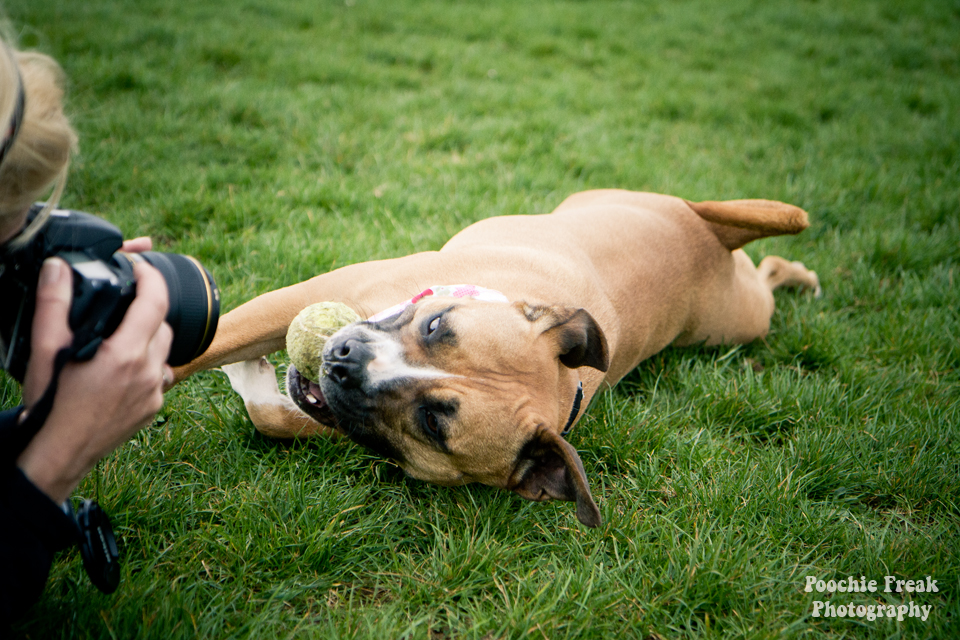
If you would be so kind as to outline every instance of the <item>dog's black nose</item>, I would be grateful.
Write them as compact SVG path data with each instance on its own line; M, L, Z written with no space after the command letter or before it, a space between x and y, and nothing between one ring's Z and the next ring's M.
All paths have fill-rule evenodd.
M357 338L348 336L339 339L334 336L325 353L324 367L330 379L343 388L357 388L362 386L364 379L367 364L373 359L374 353L368 344Z

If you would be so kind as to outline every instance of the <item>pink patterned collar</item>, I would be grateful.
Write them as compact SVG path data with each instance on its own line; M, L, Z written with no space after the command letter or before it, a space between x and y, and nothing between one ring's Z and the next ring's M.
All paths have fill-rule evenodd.
M415 304L425 297L430 296L462 298L474 299L484 301L509 302L505 295L497 291L473 285L461 285L449 285L431 286L415 296L411 300L403 302L380 312L367 319L372 322L379 322L400 314L408 307Z

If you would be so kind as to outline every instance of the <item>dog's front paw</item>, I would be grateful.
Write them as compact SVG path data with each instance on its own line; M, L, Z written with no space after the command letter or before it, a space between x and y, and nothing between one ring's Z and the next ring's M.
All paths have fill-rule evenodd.
M280 394L274 366L262 357L256 360L250 360L222 366L221 370L226 374L234 391L239 394L245 403L254 400L258 400Z

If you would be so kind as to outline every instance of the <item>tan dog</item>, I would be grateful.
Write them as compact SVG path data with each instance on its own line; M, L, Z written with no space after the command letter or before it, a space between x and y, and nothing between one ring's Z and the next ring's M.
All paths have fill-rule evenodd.
M500 217L480 221L456 235L439 251L349 266L258 297L224 316L208 353L177 372L179 380L198 370L244 361L225 368L258 430L273 437L293 437L326 432L325 424L396 460L412 477L442 484L482 483L512 490L531 500L575 500L579 520L590 527L601 523L579 456L561 435L574 424L599 388L614 384L646 358L669 345L743 343L766 335L774 306L772 291L783 284L820 290L817 275L799 263L768 256L756 268L740 247L759 237L798 233L808 225L806 212L794 206L762 200L692 203L676 197L616 190L600 190L574 194L549 215ZM283 348L288 325L303 308L318 301L343 301L364 317L410 299L431 284L472 284L501 292L509 302L430 296L381 321L353 323L333 336L324 348L321 382L312 384L290 367L287 396L280 394L273 369L261 357Z

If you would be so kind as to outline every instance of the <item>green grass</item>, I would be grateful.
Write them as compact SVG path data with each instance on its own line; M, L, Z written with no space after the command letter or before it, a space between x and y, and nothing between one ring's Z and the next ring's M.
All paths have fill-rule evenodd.
M615 389L599 396L570 439L580 452L605 521L596 531L578 525L570 503L535 504L487 487L440 488L406 479L398 468L347 442L274 443L257 435L222 374L199 374L170 393L157 422L103 463L78 493L98 496L122 536L123 583L116 595L102 596L89 584L76 552L60 554L43 599L29 611L16 633L28 638L611 638L915 638L960 637L960 3L946 0L548 2L275 1L7 0L21 43L56 56L70 77L70 106L82 140L63 204L99 213L132 235L152 234L163 250L195 254L214 271L228 309L258 294L346 264L437 248L462 226L490 215L547 212L572 191L619 186L703 199L758 197L789 201L809 210L813 224L801 237L768 239L750 247L754 259L771 252L802 260L823 278L823 299L781 293L770 336L743 348L668 350L644 363ZM912 595L915 602L934 607L927 621L813 618L804 576L884 578L937 578L941 592ZM854 595L854 603L900 603L898 594ZM3 381L3 406L17 403L15 384Z

